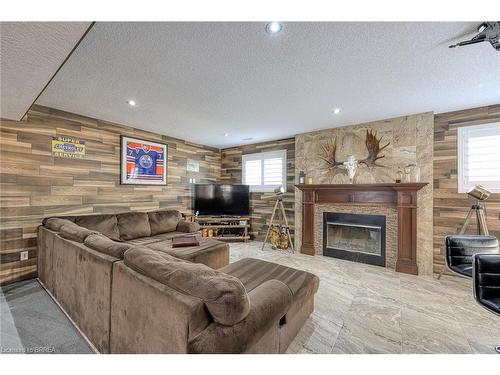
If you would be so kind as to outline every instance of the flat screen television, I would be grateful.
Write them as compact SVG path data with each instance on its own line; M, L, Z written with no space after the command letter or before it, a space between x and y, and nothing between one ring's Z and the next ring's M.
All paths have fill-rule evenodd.
M194 184L193 203L193 212L199 211L199 215L230 216L249 215L249 185L211 184Z

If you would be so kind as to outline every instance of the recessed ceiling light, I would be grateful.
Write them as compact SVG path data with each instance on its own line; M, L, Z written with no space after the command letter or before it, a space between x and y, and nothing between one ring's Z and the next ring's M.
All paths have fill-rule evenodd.
M229 133L224 133L224 136L227 137L229 136Z
M334 108L333 111L334 114L336 115L340 113L341 112L340 108Z
M269 34L276 34L282 31L283 26L282 23L274 21L266 24L266 32Z
M128 104L131 106L136 106L136 102L133 100L128 100L127 103Z
M253 137L250 137L242 139L244 141L248 141L253 140Z

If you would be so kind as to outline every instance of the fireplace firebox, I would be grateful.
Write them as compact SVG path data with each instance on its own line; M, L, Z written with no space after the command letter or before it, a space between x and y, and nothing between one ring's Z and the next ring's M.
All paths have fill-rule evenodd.
M323 255L346 260L381 266L385 267L386 263L386 217L382 215L352 214L329 212L325 212L323 216Z

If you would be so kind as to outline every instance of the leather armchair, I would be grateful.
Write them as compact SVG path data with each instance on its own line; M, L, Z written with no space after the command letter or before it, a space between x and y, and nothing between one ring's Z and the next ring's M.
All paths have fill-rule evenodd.
M486 309L496 314L500 317L500 254L476 254L473 258L473 284L474 296L477 303ZM496 345L495 349L500 355L500 345Z
M498 240L495 236L485 235L449 235L445 237L446 251L445 259L447 267L453 272L465 277L472 277L472 258L474 254L483 253L500 253ZM440 277L443 272L441 272Z

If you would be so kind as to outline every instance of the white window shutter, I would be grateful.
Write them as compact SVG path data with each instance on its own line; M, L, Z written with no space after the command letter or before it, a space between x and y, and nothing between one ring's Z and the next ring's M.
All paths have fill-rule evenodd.
M463 127L458 129L458 192L465 192L473 186L478 184L493 192L500 192L500 123L489 124Z
M245 179L244 183L248 185L261 185L262 183L262 162L259 160L249 160L245 162Z
M283 185L283 160L280 156L280 158L276 158L264 159L264 185Z
M270 192L277 188L282 186L286 188L286 163L286 150L280 150L276 151L265 152L243 155L242 158L242 183L250 186L250 191L255 192Z

